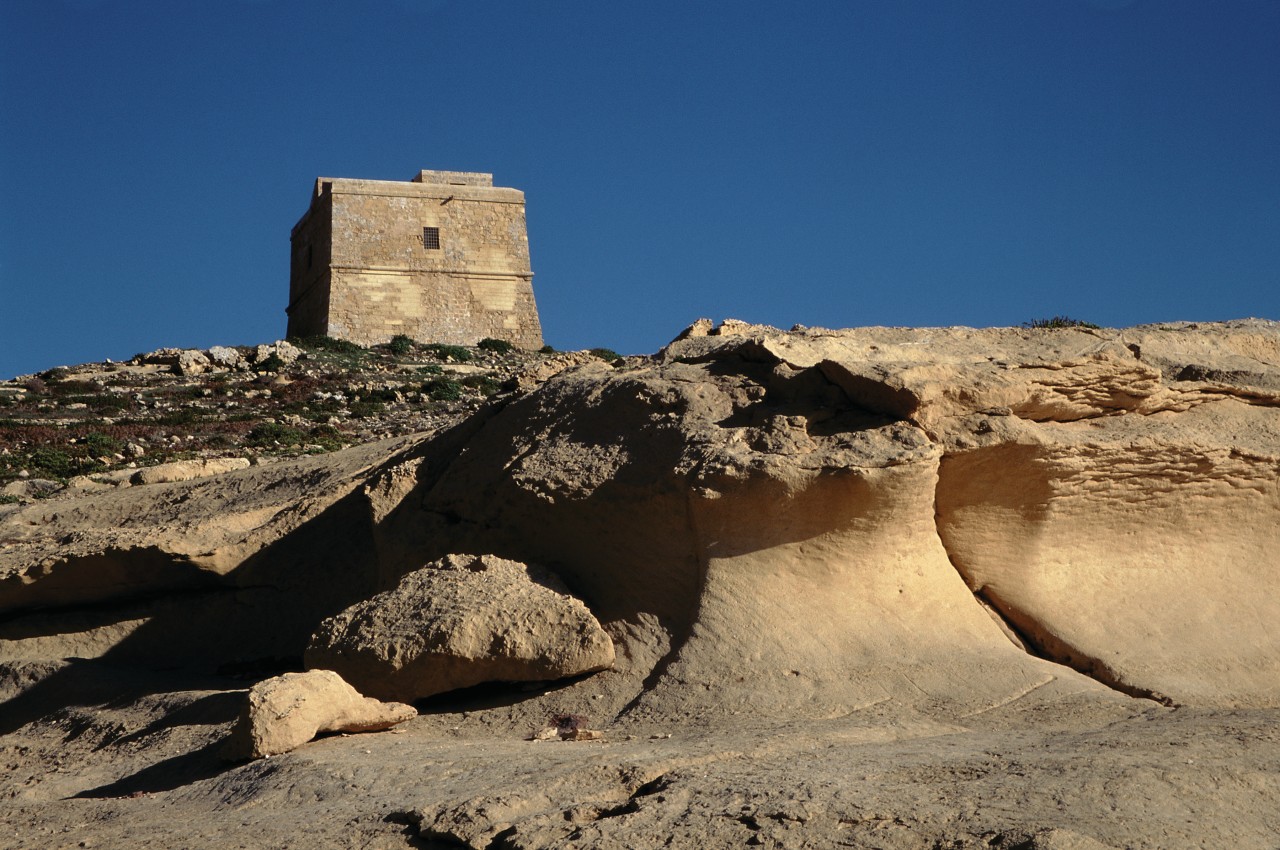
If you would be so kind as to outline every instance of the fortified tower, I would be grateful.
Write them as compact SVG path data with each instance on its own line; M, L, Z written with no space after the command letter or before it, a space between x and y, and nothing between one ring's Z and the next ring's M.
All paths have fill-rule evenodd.
M387 342L400 333L420 341L471 345L487 337L507 340L523 348L540 348L543 342L533 294L523 191L493 186L491 174L423 170L409 182L331 178L317 178L309 209L293 228L288 329L289 336L325 335L367 345Z

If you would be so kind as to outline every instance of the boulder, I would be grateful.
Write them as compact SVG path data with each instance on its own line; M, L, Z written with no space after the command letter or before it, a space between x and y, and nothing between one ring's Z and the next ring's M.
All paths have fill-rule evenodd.
M244 364L244 357L234 348L223 346L214 346L208 350L207 354L210 361L217 366L226 369L240 369Z
M33 478L12 481L0 488L0 495L16 497L21 499L40 498L62 489L62 485L55 481Z
M365 693L384 699L410 701L453 690L494 681L546 681L607 669L614 661L614 645L585 605L570 595L559 579L545 570L492 556L450 555L406 576L394 590L379 594L324 621L304 655L307 668L335 669Z
M178 374L184 376L192 376L201 374L209 370L212 364L210 360L202 351L191 349L180 351L173 369Z
M303 350L286 341L280 340L274 343L257 345L255 349L252 359L255 364L259 364L268 359L273 355L277 356L284 365L292 364L302 356Z
M235 761L265 757L290 751L324 733L333 732L351 733L381 731L416 716L416 712L411 706L395 703L386 703L363 696L333 671L317 670L304 673L289 673L260 682L249 691L239 718L224 746L223 757Z

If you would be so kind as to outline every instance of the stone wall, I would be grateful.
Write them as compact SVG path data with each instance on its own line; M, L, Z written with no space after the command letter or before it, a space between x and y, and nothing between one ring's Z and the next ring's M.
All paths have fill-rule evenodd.
M505 339L528 349L543 345L532 287L523 192L491 186L491 175L450 172L422 172L410 183L320 178L309 212L294 229L289 331L291 335L325 334L366 345L384 342L401 333L420 341L472 344L486 337ZM438 229L439 247L433 247L424 238L424 228Z

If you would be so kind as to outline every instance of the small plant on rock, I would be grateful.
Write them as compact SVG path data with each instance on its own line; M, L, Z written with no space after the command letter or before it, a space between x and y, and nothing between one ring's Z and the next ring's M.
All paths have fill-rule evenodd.
M404 334L400 334L393 337L388 344L388 348L392 354L399 356L403 356L412 352L415 346L414 340L410 337Z
M290 337L287 341L300 348L315 351L328 351L343 354L361 354L367 350L356 343L323 335L302 337Z
M1065 316L1056 316L1046 319L1036 319L1023 323L1023 327L1034 329L1061 329L1065 328L1100 329L1099 325Z
M434 401L456 401L462 398L463 385L457 380L450 378L437 378L423 384L422 392L426 394Z
M253 367L255 371L260 373L269 372L278 372L283 370L287 366L284 361L277 353L273 352L270 355L257 363Z
M472 358L472 354L468 349L462 346L436 343L426 346L426 349L432 353L440 360L452 360L456 362L469 362Z
M308 434L308 442L317 445L324 451L335 451L343 447L343 438L341 432L333 426L325 424L313 427Z
M84 437L81 442L92 457L99 457L110 456L122 452L124 447L121 441L101 433L93 432Z
M493 338L487 338L480 340L477 344L478 348L497 354L506 354L513 350L514 346L511 342L504 340Z
M612 363L622 359L618 353L608 348L593 348L588 351L592 355L607 362Z
M485 396L489 396L495 394L501 389L501 383L490 374L473 374L462 379L462 385L476 390Z

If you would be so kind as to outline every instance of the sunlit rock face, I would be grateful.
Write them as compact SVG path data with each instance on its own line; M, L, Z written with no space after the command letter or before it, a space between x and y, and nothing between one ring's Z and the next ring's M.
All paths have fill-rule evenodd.
M838 714L879 701L961 717L1018 699L1043 699L1107 688L1126 694L1203 705L1272 705L1280 698L1280 645L1265 625L1278 619L1280 326L1250 322L1133 329L775 329L730 322L718 329L696 325L656 357L618 369L597 365L569 369L489 415L453 445L428 446L397 463L403 496L376 524L382 566L392 574L443 550L487 552L551 565L595 611L620 647L619 668L632 664L633 714L692 715L740 711Z
M426 438L217 475L5 509L0 554L0 638L8 658L104 657L121 660L230 662L300 656L320 622L447 554L490 555L552 570L601 625L617 653L612 667L566 687L600 716L664 720L753 715L839 717L869 706L952 722L1003 707L1076 699L1126 701L1132 697L1203 706L1269 706L1280 698L1280 498L1280 325L1253 321L1127 329L778 329L735 323L695 325L659 354L614 365L575 357L528 378L449 431Z

